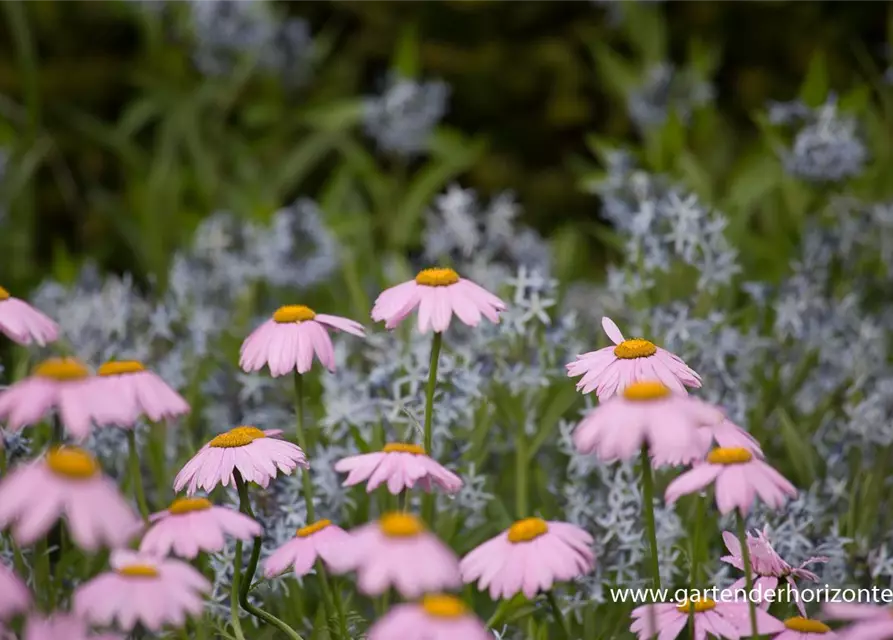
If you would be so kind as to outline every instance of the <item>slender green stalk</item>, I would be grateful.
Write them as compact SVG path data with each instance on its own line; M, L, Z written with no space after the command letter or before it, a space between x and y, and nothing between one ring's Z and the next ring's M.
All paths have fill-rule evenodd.
M571 640L572 637L568 621L562 612L556 598L553 590L549 590L547 593L547 597L553 611L553 615L559 623L562 629L564 635L567 640Z
M744 514L739 511L737 515L738 535L741 546L742 558L745 575L745 581L751 627L751 636L757 640L762 637L758 634L758 629L756 611L756 604L753 599L753 576L749 549L747 538L745 520Z
M145 496L140 467L139 454L137 450L136 435L134 429L128 429L127 434L129 453L129 467L134 495L138 505L141 514L144 520L148 520L149 511Z
M305 426L304 409L304 388L302 375L296 372L294 378L295 405L296 417L296 429L298 444L307 455L309 455L309 443L307 431ZM342 628L346 628L346 620L343 610L331 597L332 591L328 579L328 575L322 563L317 563L317 571L324 594L324 604L330 617L335 616L339 621ZM306 505L307 517L307 525L313 523L316 519L313 499L314 495L312 481L308 470L302 470L302 489ZM344 634L344 639L348 640L348 636Z
M239 617L239 596L241 575L242 557L242 541L237 539L235 547L234 571L230 597L230 620L237 640L246 640L241 627L241 623Z
M424 419L424 426L423 445L426 453L432 456L433 442L433 402L437 379L437 371L442 342L442 332L434 332L429 363L429 376L426 391L426 399ZM435 514L435 497L433 492L424 494L422 508L424 520L432 527Z
M515 492L516 516L519 519L526 518L528 509L528 489L527 472L528 468L526 435L523 430L523 425L522 425L515 439Z
M490 619L487 621L486 626L491 629L495 628L504 618L509 608L510 600L500 600L499 604Z
M324 593L324 597L330 612L334 610L339 624L340 636L343 640L350 640L346 618L343 611L343 606L340 595L340 591L337 584L333 587L329 580L327 573L321 561L317 560L316 564L316 568L322 587Z
M647 445L643 445L640 456L642 471L643 507L647 534L651 549L650 563L651 567L653 594L656 598L661 587L658 550L654 510L654 501L653 497L654 491L651 463ZM650 627L657 635L656 612L653 605L649 609Z
M284 622L275 616L249 603L248 597L261 550L262 538L259 536L254 538L253 547L248 566L240 584L236 585L241 566L242 555L241 542L237 542L237 551L236 566L234 576L233 592L238 594L238 600L243 608L258 619L278 628L284 634L293 640L304 640L301 636ZM233 475L240 499L240 511L253 519L254 515L251 508L246 484L239 471L234 471Z

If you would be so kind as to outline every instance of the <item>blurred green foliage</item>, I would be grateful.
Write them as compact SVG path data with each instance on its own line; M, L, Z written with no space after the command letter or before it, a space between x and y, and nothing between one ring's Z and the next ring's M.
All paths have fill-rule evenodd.
M418 241L421 215L435 193L456 178L488 195L507 188L516 191L531 224L559 239L571 237L577 270L599 261L605 238L589 229L598 219L598 200L578 187L581 170L597 139L634 140L639 137L628 116L624 96L649 66L665 60L696 66L717 89L717 107L698 117L688 133L670 123L659 136L684 137L685 155L668 152L667 140L642 140L653 168L678 174L696 190L709 191L751 156L761 159L748 170L758 173L764 155L752 156L762 127L755 113L769 100L792 99L819 54L822 60L819 93L865 94L883 71L889 4L873 2L697 2L600 4L588 2L282 2L275 10L308 19L317 45L311 80L293 92L254 71L251 60L229 77L208 81L193 69L184 28L188 4L173 4L173 22L130 1L5 3L0 29L0 144L13 151L5 192L15 224L4 240L0 264L5 282L27 288L48 273L65 279L85 254L109 269L159 276L171 252L187 239L196 222L216 208L230 208L242 215L263 216L299 194L321 199L339 236L368 250L412 251ZM363 95L374 93L387 69L397 65L410 74L444 79L452 88L446 126L439 129L429 158L406 165L378 157L358 126Z

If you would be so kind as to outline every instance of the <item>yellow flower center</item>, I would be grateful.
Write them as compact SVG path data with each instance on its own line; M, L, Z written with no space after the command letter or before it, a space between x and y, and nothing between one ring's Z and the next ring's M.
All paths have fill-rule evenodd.
M441 618L457 618L466 614L467 608L464 602L454 596L448 595L427 595L423 597L422 606L425 612L431 616Z
M47 453L46 460L47 465L52 472L65 478L81 480L91 478L99 472L99 466L95 458L90 454L82 449L74 447L59 447L51 450Z
M797 631L807 633L817 633L821 634L829 632L831 630L829 626L817 620L802 618L804 617L797 616L797 617L788 618L784 622L786 628Z
M109 361L100 366L97 372L99 376L110 376L135 373L146 371L144 365L137 361Z
M323 519L297 530L296 535L297 537L304 538L308 537L332 525L331 521L327 519Z
M0 301L6 300L11 297L9 293L5 288L1 287L0 288Z
M639 402L640 401L650 401L662 399L667 397L671 394L671 390L667 386L660 382L654 381L641 381L632 383L624 389L623 396L628 400Z
M154 566L145 564L132 564L119 568L117 571L118 575L135 578L157 578L159 574L157 570Z
M315 319L316 313L311 309L304 305L286 305L279 308L273 315L273 320L278 323L297 323Z
M73 358L51 358L43 362L36 366L33 373L37 376L58 381L72 381L79 380L89 377L89 370L80 362Z
M743 464L751 461L753 457L752 453L744 447L731 447L729 448L717 448L710 451L707 457L708 462L714 464L726 465Z
M615 356L621 359L633 359L653 356L656 352L657 348L652 342L638 338L626 340L620 344L615 346L614 351Z
M532 517L517 521L508 529L508 540L513 543L529 542L547 533L548 529L547 523L541 518Z
M379 523L382 532L389 537L413 537L419 535L424 530L424 526L420 520L412 514L400 512L392 512L381 516Z
M180 515L195 512L208 510L212 508L212 503L206 498L196 497L198 498L178 498L171 504L168 510L171 515Z
M425 451L424 448L418 445L406 443L388 443L383 447L382 451L386 453L397 452L419 455L425 455Z
M690 612L693 608L695 613L701 613L712 610L716 607L716 602L711 599L696 600L686 600L678 604L676 608L679 612L686 613Z
M453 269L447 268L430 268L425 269L418 273L415 279L416 283L420 285L436 287L439 286L447 286L455 284L460 280L459 275Z
M256 440L266 436L263 431L253 426L240 426L232 429L225 433L219 435L214 438L208 443L210 447L219 448L234 448L246 446Z

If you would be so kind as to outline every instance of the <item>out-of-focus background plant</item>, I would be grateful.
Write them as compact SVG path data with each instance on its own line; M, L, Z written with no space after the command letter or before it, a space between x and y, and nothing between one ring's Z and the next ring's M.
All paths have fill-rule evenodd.
M195 410L168 455L182 463L207 434L248 420L272 426L294 420L283 388L235 369L238 343L279 304L296 301L365 321L376 293L430 263L449 263L511 303L501 328L457 337L441 370L450 381L438 402L434 428L466 486L449 506L444 538L463 553L510 521L516 499L546 516L570 520L594 532L599 560L598 572L562 595L586 638L622 638L630 607L604 606L609 585L644 585L640 499L630 466L606 467L574 454L567 438L583 406L562 366L577 353L605 345L597 320L608 312L626 332L653 338L686 359L704 378L704 393L760 438L767 455L804 493L787 511L753 518L781 533L775 546L791 560L824 553L823 581L841 585L890 584L893 513L885 505L893 447L891 344L893 275L893 15L885 3L720 2L381 2L135 1L1 3L0 39L0 285L32 301L61 323L68 349L95 364L109 357L139 357L185 394ZM310 455L322 465L414 427L427 371L427 342L406 334L396 359L393 337L378 331L363 346L338 344L339 373L312 381L313 415L327 435ZM719 536L689 548L690 504L658 513L665 580L684 585L691 555L702 558L706 582L728 578L713 559L722 551ZM287 538L304 519L296 481L279 482L259 510L271 541ZM319 511L356 524L368 516L369 502L325 472L314 477ZM528 495L520 496L505 461L519 432L528 440L521 464L534 460ZM148 470L152 504L162 506L171 496L164 468ZM109 467L120 464L123 439L91 442ZM215 559L217 601L225 603L229 558ZM27 365L23 351L6 347L7 382ZM314 609L280 604L292 620L314 620ZM13 458L28 451L27 439L8 437L4 447ZM272 601L283 587L278 582L257 592ZM352 604L358 636L366 626L360 606Z

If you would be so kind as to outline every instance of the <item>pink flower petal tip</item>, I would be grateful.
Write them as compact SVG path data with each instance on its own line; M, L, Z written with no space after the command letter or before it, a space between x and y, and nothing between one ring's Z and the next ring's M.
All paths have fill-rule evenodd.
M471 613L462 601L451 595L433 595L426 595L419 604L401 604L394 607L382 618L371 627L368 633L368 640L391 640L397 638L403 640L492 640L493 636L483 623Z
M297 530L295 537L284 544L271 554L264 565L264 573L266 577L271 578L279 575L290 569L298 577L309 574L318 558L327 563L334 553L338 553L338 546L348 541L349 534L329 520L322 519Z
M482 316L494 323L499 323L499 315L506 307L504 302L472 281L460 277L454 270L447 268L433 268L420 271L416 278L383 291L375 301L371 314L373 321L384 321L387 329L393 329L414 310L418 307L418 330L424 334L430 330L441 333L447 330L454 314L466 325L473 327L478 325Z
M335 358L333 345L327 329L343 331L361 337L365 335L362 325L352 320L338 316L318 314L304 305L288 305L279 308L273 315L246 338L241 347L239 365L245 372L256 372L267 366L274 377L294 372L302 374L310 370L314 355L330 371L335 371Z
M111 361L101 365L90 389L95 400L93 412L94 423L101 426L110 425L122 427L132 427L142 415L154 422L174 419L189 412L190 408L186 400L154 373L145 369L142 363L135 361Z
M58 325L45 315L22 300L11 296L6 289L0 286L0 331L16 343L23 345L37 344L43 346L58 339L59 331Z
M556 581L568 581L585 574L594 569L595 559L591 546L594 540L587 532L574 525L568 523L543 520L539 518L527 518L517 522L501 534L481 544L466 555L460 565L463 582L470 583L476 581L479 589L488 589L491 599L508 599L520 592L531 600L540 591L548 591Z

